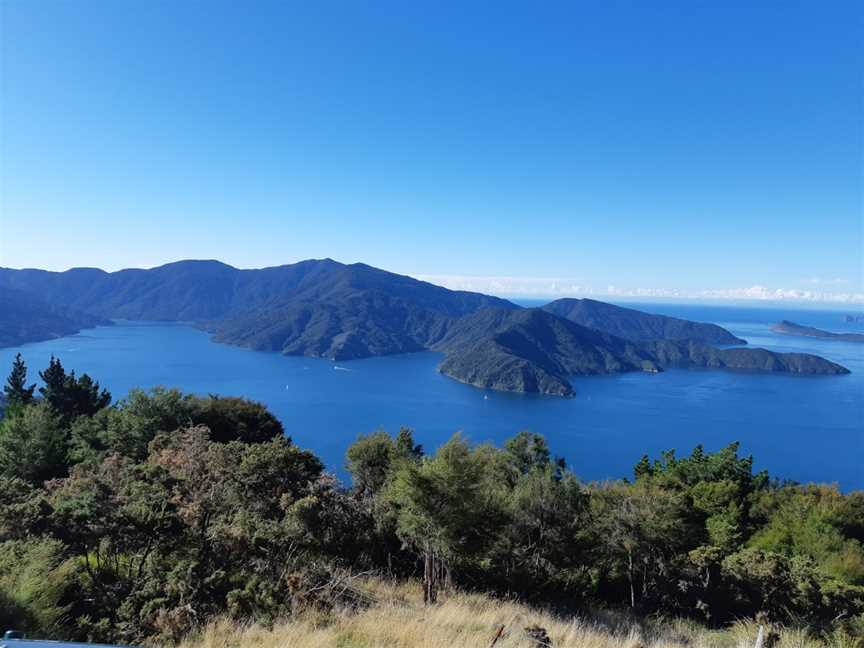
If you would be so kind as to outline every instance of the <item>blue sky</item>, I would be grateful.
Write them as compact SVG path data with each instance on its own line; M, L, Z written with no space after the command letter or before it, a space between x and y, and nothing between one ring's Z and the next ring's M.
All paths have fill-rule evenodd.
M862 238L862 16L859 2L303 2L79 2L6 0L0 3L0 266L64 269L72 266L147 267L182 258L217 258L247 268L329 256L346 262L358 261L447 283L528 294L569 291L734 296L747 291L796 299L864 293Z

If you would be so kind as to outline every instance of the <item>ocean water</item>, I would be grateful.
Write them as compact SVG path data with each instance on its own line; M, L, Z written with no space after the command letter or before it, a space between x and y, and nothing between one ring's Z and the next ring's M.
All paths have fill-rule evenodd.
M864 488L864 345L776 335L769 327L783 318L833 331L864 331L864 323L846 323L842 312L696 305L642 304L643 310L720 324L757 347L819 354L844 365L853 372L844 376L808 377L675 369L663 373L574 378L575 399L485 392L450 380L435 371L441 356L430 352L335 363L330 361L258 352L212 343L206 334L183 325L132 322L86 330L75 336L0 350L0 372L4 373L20 350L34 377L54 353L68 369L89 373L120 399L133 387L171 386L199 394L238 395L262 401L278 416L295 442L318 453L331 469L344 477L344 450L360 434L383 428L394 433L401 425L412 427L419 442L431 450L459 430L473 441L500 443L523 428L545 434L551 447L582 479L626 478L643 453L653 456L670 447L683 455L700 443L711 451L738 440L744 452L754 456L756 466L784 479L838 483L844 490Z

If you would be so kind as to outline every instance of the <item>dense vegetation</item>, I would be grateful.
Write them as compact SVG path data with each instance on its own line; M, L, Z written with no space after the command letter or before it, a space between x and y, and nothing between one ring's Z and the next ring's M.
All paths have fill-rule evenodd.
M51 339L76 333L83 328L110 323L100 318L71 309L50 305L39 298L24 292L0 286L0 347L16 346L24 343Z
M540 309L521 309L517 310L483 309L452 324L446 334L433 348L445 352L445 357L439 369L442 373L466 383L489 389L520 392L538 392L565 396L574 394L569 378L573 375L595 375L644 370L660 371L652 355L633 343L598 330L586 328Z
M648 313L591 299L561 298L543 306L543 310L547 311L586 327L603 331L624 339L643 342L657 340L690 341L708 344L731 345L747 344L746 340L737 337L716 324L695 322L672 317Z
M241 270L216 261L183 261L149 269L129 269L110 273L92 268L77 268L64 272L0 269L0 284L36 296L47 302L109 318L124 319L193 322L213 333L217 340L246 347L289 354L347 359L424 350L450 320L485 307L518 308L506 300L476 293L451 290L358 263L348 265L325 259L254 270Z
M844 367L815 355L796 353L779 353L757 348L737 348L721 349L693 340L663 339L632 341L598 329L586 327L542 309L501 310L486 308L453 322L444 337L431 348L445 352L445 358L439 368L441 372L460 381L483 388L503 391L536 392L567 396L575 393L568 379L574 375L594 375L638 371L659 372L665 367L733 369L750 371L818 375L848 374ZM652 322L659 317L609 305L600 324L610 326L613 330L637 328L642 315ZM667 326L656 334L676 335L681 332L677 326ZM697 323L688 323L697 339L703 336Z
M7 412L0 426L0 626L18 626L36 636L121 641L174 640L216 616L271 623L313 608L324 614L342 604L361 605L342 584L346 573L368 572L387 577L423 578L425 599L433 605L451 588L505 595L557 609L603 606L626 608L638 614L688 617L713 626L756 615L774 622L805 627L814 635L851 637L864 635L864 492L844 494L832 486L781 484L753 471L752 459L739 456L736 444L712 453L698 447L687 457L668 452L656 459L641 458L630 481L588 484L579 481L536 434L521 432L500 448L471 444L458 434L432 454L423 451L407 428L392 436L382 431L360 437L347 451L350 488L326 473L320 461L285 438L281 425L262 405L238 398L198 397L163 388L134 392L118 403L89 376L67 371L56 358L41 374L42 387L31 385L19 357L6 383Z

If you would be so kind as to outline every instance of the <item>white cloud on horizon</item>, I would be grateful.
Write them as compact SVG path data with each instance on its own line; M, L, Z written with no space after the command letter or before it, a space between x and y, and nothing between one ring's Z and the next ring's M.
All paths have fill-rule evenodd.
M826 279L818 277L811 277L802 280L802 283L809 285L823 285L828 286L847 285L851 283L849 279L841 278L834 278Z
M668 288L626 288L610 285L604 288L594 288L583 279L560 278L459 276L455 275L413 275L418 279L454 290L465 290L503 296L549 298L606 296L625 298L658 298L704 300L755 301L781 301L819 303L864 304L864 292L839 292L765 287L761 285L738 288L691 290ZM827 282L822 285L837 285L849 283L843 279L835 283Z
M591 289L583 279L492 276L421 275L412 275L414 278L448 288L452 290L462 290L497 295L515 295L527 297L534 296L538 297L589 294Z

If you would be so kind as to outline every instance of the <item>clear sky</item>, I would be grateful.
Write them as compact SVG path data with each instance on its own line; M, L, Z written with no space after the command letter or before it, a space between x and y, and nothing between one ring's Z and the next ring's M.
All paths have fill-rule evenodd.
M73 266L147 267L182 258L215 258L247 268L330 256L456 284L513 293L595 292L739 295L744 291L800 298L840 293L864 298L862 199L862 3L837 1L491 2L177 2L2 0L0 4L0 266L63 269Z

